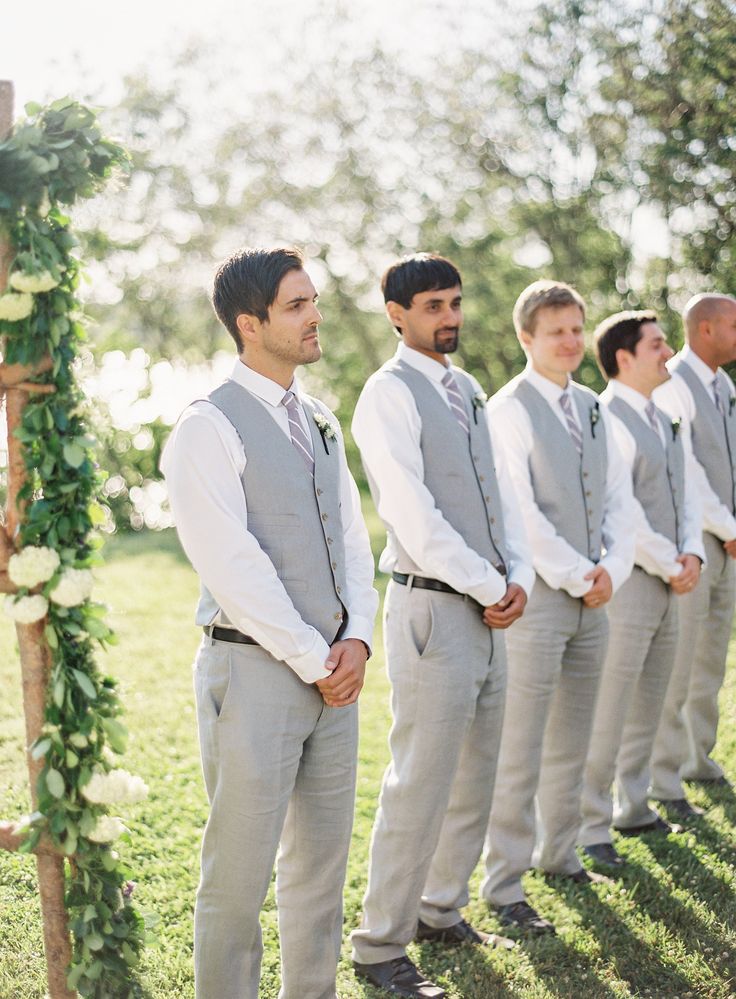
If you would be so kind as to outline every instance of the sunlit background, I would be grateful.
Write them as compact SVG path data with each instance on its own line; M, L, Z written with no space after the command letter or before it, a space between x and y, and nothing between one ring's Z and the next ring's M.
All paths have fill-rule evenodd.
M304 249L323 300L325 357L304 376L347 423L363 381L394 349L395 340L382 315L379 275L395 256L421 248L446 253L460 265L465 282L466 320L460 359L492 393L524 362L510 324L511 306L524 285L544 275L573 282L588 300L590 325L621 307L654 306L677 344L680 335L677 311L693 292L715 288L733 292L736 122L727 83L734 78L736 13L724 0L631 0L624 4L384 0L327 3L322 0L191 4L130 0L124 6L71 0L63 5L15 5L3 14L0 77L14 81L18 116L28 100L42 103L67 95L102 108L103 126L132 153L133 171L76 216L89 278L85 293L91 349L81 372L91 399L107 479L108 529L162 528L171 523L157 466L161 446L179 411L227 375L233 346L213 317L207 295L216 262L238 245L295 243ZM580 372L583 382L600 385L590 359Z

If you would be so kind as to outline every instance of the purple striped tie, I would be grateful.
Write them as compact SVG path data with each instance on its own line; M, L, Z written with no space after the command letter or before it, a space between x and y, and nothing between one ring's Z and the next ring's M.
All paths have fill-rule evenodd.
M569 394L565 390L560 397L559 401L565 417L570 436L580 456L582 456L582 434L573 414L572 405Z
M452 373L448 368L442 379L442 383L446 390L448 401L454 416L467 435L469 433L469 422L462 396Z
M645 411L650 424L650 425L661 441L660 426L657 416L657 411L654 403L650 400L645 407Z
M282 404L286 409L288 416L290 434L292 443L303 459L311 475L314 476L314 458L311 440L304 430L300 421L298 405L293 392L287 391L282 400Z

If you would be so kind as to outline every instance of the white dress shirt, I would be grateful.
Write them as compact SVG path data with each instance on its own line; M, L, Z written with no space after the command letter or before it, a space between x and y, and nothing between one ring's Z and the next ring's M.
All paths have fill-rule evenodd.
M330 675L324 666L330 650L323 637L300 617L276 573L273 563L247 528L248 516L242 476L247 460L242 441L231 423L218 408L203 399L188 406L171 433L163 452L161 464L178 533L187 556L214 599L210 607L201 608L196 624L212 624L221 606L236 629L251 636L276 658L285 662L307 683ZM342 435L335 417L321 403L317 403L338 433L340 469L340 494L345 544L346 588L341 597L349 618L343 638L359 638L370 647L378 597L373 587L373 563L367 531L362 517L358 492L347 465ZM238 359L230 377L259 400L285 434L290 437L286 407L281 404L285 391L282 386L250 369ZM308 423L299 402L301 422L309 437ZM290 388L299 400L299 386L295 379Z
M679 552L676 545L667 537L653 529L639 501L634 496L635 563L652 575L657 576L668 582L671 577L679 575L684 567L676 561ZM652 428L645 411L649 400L641 393L613 378L600 398L609 416L614 438L624 461L632 473L637 452L637 443L628 428L607 406L616 396L629 405L641 418L647 427ZM701 521L702 517L698 495L692 481L691 470L692 456L684 442L685 462L683 513L683 536L682 553L697 555L704 563L705 553L702 541ZM658 433L664 449L666 445L661 424L658 419Z
M421 421L413 395L405 383L387 370L380 369L369 378L358 401L353 418L352 431L365 466L378 488L377 509L380 517L396 536L407 553L427 577L439 579L485 606L494 605L506 594L507 580L484 558L471 548L443 516L424 482L424 469L420 443ZM507 581L519 584L530 595L534 580L530 553L509 477L499 468L498 480L509 560ZM450 406L445 388L441 382L446 366L400 343L395 356L424 375L446 404ZM389 574L396 567L397 553L390 533L379 563L380 570ZM474 380L474 387L480 392L480 387Z
M527 410L523 404L511 394L521 378L526 379L545 399L565 430L569 432L565 415L559 401L564 389L537 372L528 364L524 371L500 390L488 403L487 410L494 451L508 470L514 487L533 554L534 569L552 589L563 589L573 597L582 597L591 589L592 581L583 577L594 568L594 563L579 552L563 538L537 505L529 467L529 458L534 444L534 430ZM633 498L629 471L617 449L608 420L608 414L603 411L601 422L606 434L608 461L605 498L603 504L602 536L605 553L599 564L606 569L611 579L614 591L629 577L633 561L634 539L630 527ZM578 415L573 404L576 420Z
M660 408L674 418L681 419L681 433L692 458L690 469L699 496L702 512L702 528L725 542L736 538L736 519L730 510L721 501L710 485L705 471L693 453L691 425L696 413L696 403L686 381L673 371L673 377L654 391L653 400ZM667 365L670 370L680 360L687 363L700 380L715 404L712 385L715 373L687 344L681 352L670 360Z

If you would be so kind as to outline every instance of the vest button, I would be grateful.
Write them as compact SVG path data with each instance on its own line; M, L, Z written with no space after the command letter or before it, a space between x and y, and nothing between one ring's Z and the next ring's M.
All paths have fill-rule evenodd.
M479 456L477 455L473 455L473 461L477 462L478 460L479 462Z
M489 520L490 524L493 525L495 524L495 519L494 517L490 517Z
M486 495L484 498L487 503L490 502L490 496Z
M583 477L586 478L588 477L589 473L586 471L583 472Z
M334 618L336 620L341 620L343 615L341 614L343 613L337 612L339 613L335 613Z
M328 514L323 512L321 516L323 521L327 521L328 517Z
M317 495L322 495L323 490L322 489L318 487L316 490Z
M586 491L585 495L589 497L592 495L591 491L587 490L589 491Z
M336 586L336 593L339 595L341 592L341 588L338 586Z
M333 539L329 537L327 539L327 543L330 544L334 543L333 542Z
M592 509L588 509L588 515L592 516L593 514L593 513Z
M483 482L485 479L484 475L480 474L479 477L479 481Z

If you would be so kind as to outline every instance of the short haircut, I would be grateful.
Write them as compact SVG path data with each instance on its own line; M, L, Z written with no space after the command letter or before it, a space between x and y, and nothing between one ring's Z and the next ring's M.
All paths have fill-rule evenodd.
M381 286L386 304L392 300L408 310L415 295L426 291L447 289L462 285L460 272L448 259L436 254L420 252L403 258L389 267L382 277ZM395 327L400 334L400 329Z
M597 360L602 372L608 379L616 377L620 372L616 357L616 350L623 349L634 355L637 345L642 337L641 328L645 323L657 323L657 315L652 311L624 311L610 316L602 321L594 332L594 338Z
M513 320L517 336L522 330L533 336L536 326L536 319L540 310L546 308L560 308L572 305L579 306L584 320L586 311L584 300L576 290L565 283L548 280L539 280L526 287L518 297L513 310Z
M244 314L255 316L262 322L267 322L269 309L277 297L278 289L283 278L289 271L303 269L304 261L301 252L294 248L259 249L243 248L232 254L219 266L214 279L212 302L217 317L234 339L239 352L243 347L237 325L237 315Z

